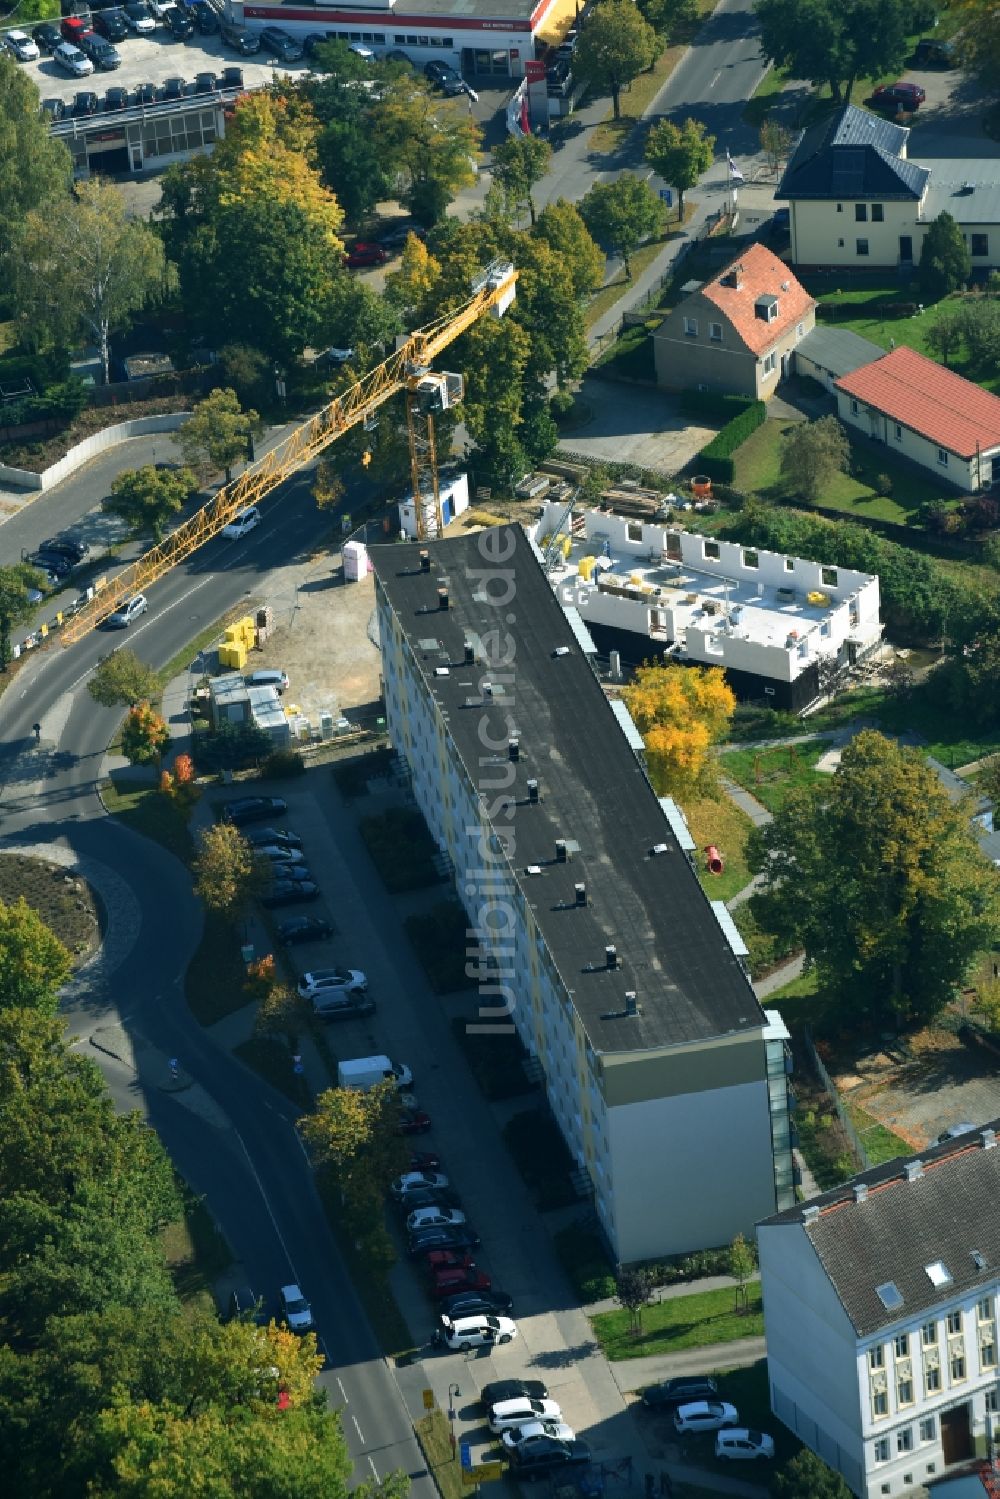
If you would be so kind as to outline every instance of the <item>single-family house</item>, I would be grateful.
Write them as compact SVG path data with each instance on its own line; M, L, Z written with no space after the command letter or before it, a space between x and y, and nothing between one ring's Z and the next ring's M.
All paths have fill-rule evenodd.
M885 444L888 449L914 461L968 494L1000 484L1000 398L908 347L900 346L833 382L842 422Z
M1000 264L1000 162L993 160L941 159L922 163L908 159L909 129L854 105L846 105L804 132L786 167L775 197L788 203L792 264L801 269L841 267L864 271L882 267L908 269L918 262L925 228L945 209L958 223L969 247L973 269L985 270Z
M653 335L657 383L669 389L702 389L766 399L772 395L781 376L789 372L793 351L814 327L816 304L784 263L762 244L753 244L713 279L697 287L670 312Z
M774 1415L835 1470L861 1499L917 1493L948 1469L987 1452L996 1431L1000 1404L997 1323L1000 1295L1000 1120L950 1136L948 1120L941 1143L864 1171L841 1186L774 1215L757 1225L771 1404Z

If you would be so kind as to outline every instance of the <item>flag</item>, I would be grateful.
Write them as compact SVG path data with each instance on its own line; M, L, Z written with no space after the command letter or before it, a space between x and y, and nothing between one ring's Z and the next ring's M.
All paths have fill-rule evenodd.
M729 149L727 147L727 162L729 171L730 181L736 184L743 184L745 181L744 175L740 169L732 159Z

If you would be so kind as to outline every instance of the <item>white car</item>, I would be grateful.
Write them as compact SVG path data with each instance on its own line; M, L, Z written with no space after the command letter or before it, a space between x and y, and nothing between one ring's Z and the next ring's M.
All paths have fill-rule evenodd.
M146 0L147 6L151 14L156 22L162 23L166 12L173 0Z
M485 1314L447 1321L443 1318L445 1324L436 1337L451 1350L462 1351L476 1347L489 1346L511 1342L517 1335L517 1327L512 1319L502 1316Z
M156 20L145 0L128 0L124 7L124 16L129 29L136 34L147 35L153 32L156 26Z
M40 52L37 43L25 32L21 30L11 30L6 33L6 40L8 48L17 61L22 62L39 60Z
M290 1284L280 1288L280 1298L282 1314L289 1328L294 1332L303 1332L312 1328L314 1324L311 1308L297 1284Z
M715 1454L717 1458L729 1460L746 1460L773 1459L775 1450L773 1438L765 1433L745 1428L731 1428L718 1431L715 1444Z
M423 1207L415 1210L408 1215L406 1221L407 1230L411 1233L427 1228L464 1225L467 1217L461 1210L453 1208L431 1207Z
M414 1171L403 1174L392 1183L390 1190L394 1197L405 1200L406 1195L411 1192L423 1189L443 1189L449 1187L449 1180L447 1176L438 1172L426 1171Z
M247 507L239 512L230 523L225 526L222 531L222 536L228 539L238 540L243 538L260 524L261 518L259 510L255 507Z
M54 50L52 56L55 63L66 72L76 77L82 77L90 75L94 72L94 64L80 49L70 43L62 42Z
M305 856L301 849L279 845L257 845L252 848L255 855L266 859L273 863L296 864L305 862Z
M491 1431L497 1434L512 1428L521 1427L533 1422L546 1421L560 1421L562 1416L561 1408L556 1401L549 1399L532 1399L525 1396L496 1403L489 1412L488 1419Z
M532 1421L524 1425L506 1430L502 1433L502 1443L508 1451L518 1450L522 1451L542 1439L549 1439L563 1441L571 1441L575 1439L575 1432L570 1426L561 1420Z
M336 967L336 968L313 970L302 975L299 981L298 990L300 997L310 998L337 990L349 992L365 992L369 986L365 973L359 970Z
M716 1431L724 1427L735 1427L738 1421L738 1410L726 1401L699 1401L679 1406L674 1413L674 1427L680 1433L711 1431Z
M105 622L110 628L126 628L136 619L147 611L148 606L147 601L143 595L137 594L125 600L113 613L108 616Z

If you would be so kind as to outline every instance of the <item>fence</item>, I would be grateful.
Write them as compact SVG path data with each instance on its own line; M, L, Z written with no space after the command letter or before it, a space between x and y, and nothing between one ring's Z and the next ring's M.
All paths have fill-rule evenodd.
M807 1053L817 1076L832 1102L843 1130L860 1169L865 1171L871 1165L866 1151L834 1084L815 1048L808 1025L804 1030L804 1040Z

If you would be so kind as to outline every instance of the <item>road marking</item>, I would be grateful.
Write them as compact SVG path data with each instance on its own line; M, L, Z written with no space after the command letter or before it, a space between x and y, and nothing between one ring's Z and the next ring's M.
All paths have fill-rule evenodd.
M368 1460L376 1481L380 1481L380 1476L371 1456L369 1454Z
M248 1150L239 1131L233 1126L234 1133L243 1151L273 1226L275 1232L289 1265L296 1283L301 1284L297 1272L262 1183Z
M718 81L721 76L721 70L718 70L714 75L709 85L709 88L713 88Z
M362 1445L365 1445L365 1440L359 1424L356 1417L352 1415L352 1420L357 1432Z
M342 1396L345 1405L349 1404L349 1398L341 1379L340 1379L339 1375L336 1380Z

